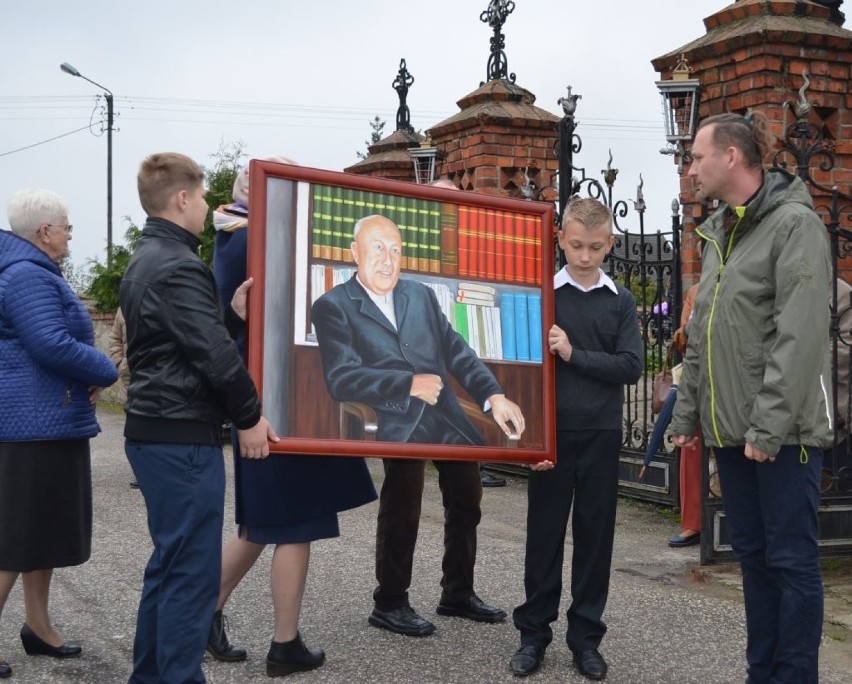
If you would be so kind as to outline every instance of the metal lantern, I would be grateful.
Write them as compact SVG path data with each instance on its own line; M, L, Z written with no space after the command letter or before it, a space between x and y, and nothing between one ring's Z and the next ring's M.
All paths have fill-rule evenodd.
M656 85L662 96L665 129L668 147L661 150L661 154L678 155L679 159L678 170L682 171L683 158L686 152L684 144L694 138L697 122L699 95L701 85L698 79L689 78L690 70L686 58L682 55L672 74L672 79L657 81Z

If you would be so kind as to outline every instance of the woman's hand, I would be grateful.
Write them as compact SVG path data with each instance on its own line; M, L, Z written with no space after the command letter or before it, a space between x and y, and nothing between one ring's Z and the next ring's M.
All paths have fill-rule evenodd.
M231 303L231 307L238 317L244 321L246 320L247 310L247 302L248 292L253 283L253 278L250 277L239 286L232 297Z

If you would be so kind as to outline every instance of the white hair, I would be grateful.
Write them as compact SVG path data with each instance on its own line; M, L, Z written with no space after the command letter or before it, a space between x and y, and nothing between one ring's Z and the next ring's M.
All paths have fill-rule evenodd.
M386 220L399 230L395 223L385 216L378 214L371 214L373 215L368 215L361 218L354 224L352 236L354 241L356 239L364 223L377 218Z
M7 214L10 227L14 233L29 240L37 232L41 225L59 223L68 217L68 207L64 200L57 194L49 190L28 188L17 191L10 198L7 205Z

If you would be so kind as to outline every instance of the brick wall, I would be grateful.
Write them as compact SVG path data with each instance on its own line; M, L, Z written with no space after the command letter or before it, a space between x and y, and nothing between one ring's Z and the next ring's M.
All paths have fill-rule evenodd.
M690 76L699 80L702 85L699 118L730 111L745 114L751 107L766 114L776 135L783 137L786 126L794 123L795 118L786 104L797 100L805 69L811 82L804 96L812 106L808 121L820 127L825 138L834 142L835 163L833 169L824 171L817 167L824 157L814 157L809 164L814 181L828 188L836 186L840 192L852 195L852 95L847 92L852 69L852 33L834 22L829 9L813 2L785 0L739 0L704 20L707 34L651 62L664 79L668 79L681 54L685 55L692 70ZM684 206L683 267L685 288L695 281L700 270L700 255L694 230L702 211L690 179L686 177L687 165L680 180L681 196ZM852 265L841 265L848 281L852 275ZM846 217L844 227L852 229ZM818 204L827 203L823 197Z

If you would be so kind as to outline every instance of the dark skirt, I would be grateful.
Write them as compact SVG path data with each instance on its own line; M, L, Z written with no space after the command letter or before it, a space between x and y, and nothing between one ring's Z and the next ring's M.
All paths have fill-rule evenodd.
M92 495L89 439L24 442L0 442L0 570L18 572L73 566L87 562L91 553L92 521Z
M347 457L301 456L274 454L265 459L247 459L235 456L236 523L247 528L247 539L255 543L272 544L301 543L339 536L337 513L360 506L375 500L377 495L364 459Z
M266 526L246 526L246 539L251 542L259 544L292 544L313 542L322 539L335 538L339 536L339 526L337 513L329 513L321 517L305 520Z

